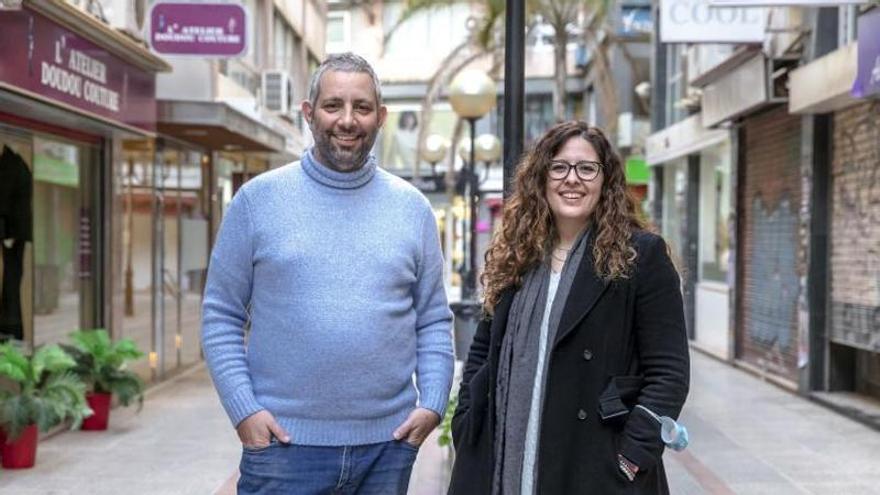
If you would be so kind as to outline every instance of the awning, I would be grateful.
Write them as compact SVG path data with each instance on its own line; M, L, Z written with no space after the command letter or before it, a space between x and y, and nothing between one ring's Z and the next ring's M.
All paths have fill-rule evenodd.
M790 76L790 88L789 111L794 114L814 114L831 112L856 103L860 101L851 94L853 83L857 73L857 43L852 43L817 59L793 71Z
M708 129L703 126L701 114L696 114L672 125L648 137L646 141L646 160L649 165L656 165L698 152L703 149L730 139L730 130Z
M158 119L157 128L161 133L214 150L267 152L284 153L286 148L284 135L261 122L256 121L222 102L179 101L161 100L158 103Z

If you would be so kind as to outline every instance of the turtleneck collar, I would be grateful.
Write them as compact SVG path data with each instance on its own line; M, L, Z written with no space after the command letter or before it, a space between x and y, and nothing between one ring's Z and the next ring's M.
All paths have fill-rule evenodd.
M304 154L301 161L302 166L309 177L323 185L338 189L353 189L361 187L368 183L375 174L377 166L377 161L374 155L370 154L364 166L353 172L341 172L333 170L322 164L314 157L312 148L309 148Z

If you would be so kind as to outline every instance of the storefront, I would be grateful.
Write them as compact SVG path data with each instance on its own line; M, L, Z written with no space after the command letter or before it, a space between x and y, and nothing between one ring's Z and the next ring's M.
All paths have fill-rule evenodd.
M794 387L797 383L800 336L799 305L801 294L801 277L805 277L804 264L799 262L803 242L799 212L802 204L801 145L801 118L790 114L784 105L749 117L742 124L740 139L744 159L739 165L740 180L738 204L738 255L736 357L761 370L788 380Z
M26 3L18 10L0 12L0 42L4 55L0 59L0 140L4 191L0 214L2 218L3 279L0 333L32 345L66 340L69 333L82 328L106 327L119 336L112 314L116 273L112 267L113 223L113 173L115 162L121 159L121 144L126 139L151 139L155 128L155 74L171 68L137 44L65 2Z
M153 139L130 139L122 142L122 160L116 162L113 169L114 193L112 219L115 234L112 239L113 262L115 277L113 313L116 333L134 339L142 349L150 349L149 359L138 362L135 367L142 375L158 378L199 361L201 356L199 335L201 299L210 241L209 222L212 206L206 176L210 176L208 155L201 149L165 136Z
M729 131L706 129L702 124L701 115L695 115L648 137L647 144L647 163L654 167L655 184L660 186L650 194L661 205L653 210L660 213L654 220L671 249L682 276L689 333L694 345L725 359L730 356L729 303L730 224L733 201L733 188L731 178L733 147Z
M814 149L812 184L821 194L813 194L810 213L813 218L812 265L809 284L811 290L809 356L810 378L806 391L819 400L877 425L876 407L865 396L880 398L880 258L876 249L880 242L880 119L880 78L876 77L880 55L880 9L866 10L858 18L857 41L825 53L792 73L790 110L812 125Z
M877 249L880 244L880 117L880 100L875 99L835 112L833 119L833 155L831 171L831 201L829 247L829 320L830 352L854 392L880 398L880 254Z

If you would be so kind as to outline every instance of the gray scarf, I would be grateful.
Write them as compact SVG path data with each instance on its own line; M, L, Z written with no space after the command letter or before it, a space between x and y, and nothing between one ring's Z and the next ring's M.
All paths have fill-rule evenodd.
M528 272L523 278L523 283L513 299L501 348L496 393L495 467L493 481L493 494L513 495L520 492L523 455L533 389L536 373L541 325L546 305L550 274L549 264L545 261ZM579 237L563 267L558 286L549 317L547 355L551 354L562 312L578 267L582 261L587 245L589 230ZM545 359L544 368L545 383L549 359Z

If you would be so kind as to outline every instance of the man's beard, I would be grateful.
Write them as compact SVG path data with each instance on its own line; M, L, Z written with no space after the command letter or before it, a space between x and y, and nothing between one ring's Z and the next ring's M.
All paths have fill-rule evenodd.
M365 164L376 138L378 133L378 129L369 134L363 136L362 144L356 148L349 150L342 149L332 143L331 138L332 131L327 131L321 132L316 130L314 125L310 125L315 143L315 147L318 153L318 157L322 164L333 170L341 172L353 172L362 168Z

